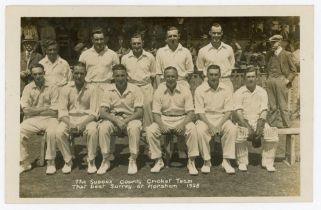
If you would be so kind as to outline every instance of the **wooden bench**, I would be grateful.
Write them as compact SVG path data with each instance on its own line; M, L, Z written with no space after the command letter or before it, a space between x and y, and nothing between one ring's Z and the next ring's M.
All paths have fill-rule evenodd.
M300 128L284 128L282 129L278 129L278 134L281 135L286 135L286 139L285 154L285 158L284 162L289 166L290 166L294 164L296 159L295 148L295 136L299 136L300 134Z
M285 158L284 163L290 166L294 164L296 160L295 144L296 136L299 136L300 132L300 128L281 128L283 129L278 129L278 134L281 135L285 135L286 137L285 154ZM165 161L168 165L170 160L173 153L173 144L174 144L172 140L174 136L169 135L165 137ZM220 142L219 138L217 138L213 141L220 143Z
M289 166L290 166L294 164L296 159L295 148L295 136L298 136L300 133L300 128L285 128L281 129L278 129L278 134L280 135L284 135L286 136L285 157L284 163L285 163ZM164 143L165 151L165 161L169 166L169 160L170 160L173 153L173 140L172 142L173 136L171 135L166 135L164 141L165 139L165 145ZM39 132L37 135L43 136L42 137L40 149L40 156L38 164L40 166L44 166L45 158L46 145L45 132ZM70 136L71 151L72 153L73 158L75 158L74 149L74 138Z

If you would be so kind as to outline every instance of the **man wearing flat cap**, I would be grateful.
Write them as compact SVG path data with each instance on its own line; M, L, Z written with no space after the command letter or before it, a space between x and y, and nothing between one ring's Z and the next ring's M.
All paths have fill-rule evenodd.
M268 78L266 82L266 88L268 96L269 106L269 112L268 121L271 126L276 127L290 127L290 114L288 108L288 89L291 87L293 79L295 78L296 68L294 63L293 58L291 53L284 50L281 46L281 42L283 38L281 35L275 35L271 37L270 36L269 41L271 45L271 53L268 57L267 67L266 67L268 74Z

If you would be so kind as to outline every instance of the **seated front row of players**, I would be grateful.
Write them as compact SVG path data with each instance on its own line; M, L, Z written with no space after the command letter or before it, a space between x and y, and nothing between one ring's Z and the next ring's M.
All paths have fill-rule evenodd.
M83 64L77 63L73 72L74 80L60 90L58 119L57 121L58 97L58 89L45 83L43 67L38 64L32 68L33 82L26 86L21 101L21 105L25 114L29 118L21 123L21 172L31 169L28 159L27 140L34 134L42 130L46 131L47 146L46 157L48 162L46 173L51 174L56 172L55 164L56 146L61 152L65 162L62 173L70 173L72 168L72 156L68 139L68 135L83 135L87 138L88 156L88 173L104 174L109 169L113 151L112 135L128 135L130 155L129 159L128 174L133 174L137 173L136 159L138 154L140 136L142 128L143 104L143 97L138 87L127 82L127 70L122 64L113 66L113 76L115 83L102 89L90 85L85 82L86 69ZM246 85L242 87L233 94L229 89L219 82L220 74L220 66L212 65L207 68L207 80L195 91L195 111L199 118L194 125L194 108L192 95L188 88L177 83L177 70L173 67L167 67L164 72L165 82L161 84L155 92L152 109L155 122L145 129L149 146L151 158L156 160L151 172L158 173L164 166L161 155L160 136L171 134L178 135L178 140L185 139L189 158L187 166L190 175L198 174L195 164L195 158L201 153L204 163L201 169L201 173L209 173L211 166L210 148L209 143L213 136L217 135L221 137L223 156L222 166L228 174L236 172L230 164L230 160L236 157L241 171L247 171L248 157L247 140L251 140L253 145L258 146L263 137L262 165L269 171L276 171L273 165L278 140L277 129L269 126L265 121L267 109L267 95L264 89L256 85L256 72L254 68L249 68L245 75ZM96 151L99 144L103 159L98 171L95 165ZM238 123L234 125L230 120L231 111L236 111ZM102 97L102 103L98 104L98 97Z

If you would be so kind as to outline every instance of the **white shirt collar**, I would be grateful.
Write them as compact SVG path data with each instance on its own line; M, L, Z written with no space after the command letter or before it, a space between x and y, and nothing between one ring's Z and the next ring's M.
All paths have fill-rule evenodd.
M133 86L134 85L132 85L129 83L127 83L127 87L125 91L124 91L122 95L126 95L127 93L132 92L132 93L136 91L135 90ZM111 86L111 90L115 91L120 94L117 88L115 83Z
M136 57L133 53L133 52L131 49L129 53L128 52L128 57ZM143 48L141 56L139 58L143 56L147 56L146 53L146 52Z
M212 44L211 41L208 45L209 50L213 49L220 50L222 48L226 48L226 44L221 41L221 42L220 46L216 49Z
M204 90L207 91L211 90L211 89L215 91L217 91L221 89L224 89L226 87L222 84L224 83L219 82L217 89L215 90L211 87L209 86L208 81L204 81Z
M279 55L282 50L282 47L280 46L277 48L277 51L276 49L274 53L277 57Z
M61 62L61 59L59 55L57 57L56 61L53 63L49 60L48 56L46 55L44 59L45 62L48 63L55 64L56 63Z
M104 53L104 52L108 51L108 46L106 45L104 49L100 52L98 53L95 49L93 45L90 49L90 50L98 54Z
M244 87L244 92L248 92L253 94L257 92L258 91L258 87L256 84L254 91L252 92L248 89L246 85Z
M181 93L182 91L182 89L179 83L177 83L175 88L173 92L176 93L174 92ZM163 85L164 85L164 94L169 93L170 93L170 91L167 86L166 83L165 81Z
M179 51L177 50L182 50L183 46L179 43L177 49L173 52ZM168 43L165 47L166 51L167 50L173 51L169 48Z

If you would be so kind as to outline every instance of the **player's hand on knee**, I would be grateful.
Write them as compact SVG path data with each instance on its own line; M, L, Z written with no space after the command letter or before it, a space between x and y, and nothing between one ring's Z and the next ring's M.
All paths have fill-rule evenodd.
M160 125L160 130L162 134L170 134L171 132L171 130L168 126L164 125Z

